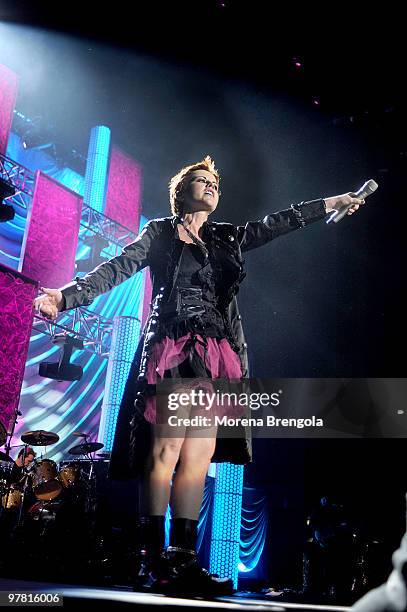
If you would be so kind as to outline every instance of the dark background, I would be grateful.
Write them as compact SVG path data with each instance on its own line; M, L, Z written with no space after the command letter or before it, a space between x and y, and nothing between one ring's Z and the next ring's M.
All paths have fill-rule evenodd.
M85 154L90 127L103 123L111 127L113 141L141 162L144 174L143 199L146 217L168 215L166 182L183 166L210 153L221 171L223 196L214 218L241 224L298 201L352 191L372 177L380 186L361 211L334 227L320 223L247 255L247 277L239 296L254 377L403 377L405 373L405 335L403 289L405 282L405 214L404 187L407 153L404 81L405 61L401 13L391 3L356 15L354 6L341 3L320 8L289 5L278 10L263 2L156 3L92 9L74 0L57 13L53 3L0 2L0 16L6 25L27 26L15 34L15 48L0 40L0 60L23 75L17 108L29 116L39 115L51 123L60 142ZM389 550L397 546L404 529L404 440L255 440L255 463L246 470L246 484L265 489L270 500L270 579L291 581L298 578L298 553L304 517L327 487L375 537L383 540Z

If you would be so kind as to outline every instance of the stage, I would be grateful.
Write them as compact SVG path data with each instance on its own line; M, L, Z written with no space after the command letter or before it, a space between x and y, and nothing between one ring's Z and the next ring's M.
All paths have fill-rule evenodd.
M351 608L326 604L294 603L277 601L267 596L257 595L252 593L238 592L233 596L216 598L209 600L198 598L185 598L146 593L134 592L128 587L120 586L109 588L102 588L88 587L81 585L34 582L8 579L0 579L0 591L3 595L10 592L43 593L63 595L63 608L68 609L83 603L87 609L99 609L102 601L104 608L125 608L141 606L166 606L169 611L180 607L186 611L190 609L213 610L213 609L246 611L261 610L276 612L308 610L333 611L345 611Z
M136 30L120 9L109 11L107 29L101 28L102 14L92 13L91 23L69 3L60 31L21 22L0 23L0 475L0 605L30 605L30 600L8 601L7 593L33 593L63 597L65 607L165 606L192 609L344 610L385 583L405 529L405 457L407 380L396 348L403 345L402 267L406 208L402 197L407 158L402 61L404 53L384 44L321 50L320 36L305 35L318 44L316 53L292 37L293 15L285 39L297 42L292 49L272 45L284 25L261 10L225 0L209 0L194 13L171 4ZM207 600L176 591L177 597L133 590L145 559L152 569L166 546L176 547L165 561L177 572L188 555L214 576L229 577L239 590L235 595ZM208 401L200 405L199 426L190 419L201 396L201 374L207 380L243 381L232 402L237 414L208 420ZM182 409L180 377L194 374L181 436L174 432L174 410ZM156 392L172 435L159 436L161 409L152 413L154 379L164 386ZM231 398L211 382L206 397L215 411ZM185 331L188 343L168 356L162 341L179 346ZM84 36L70 35L69 12ZM194 588L185 575L175 584ZM162 462L166 482L155 476ZM371 199L365 186L380 186Z

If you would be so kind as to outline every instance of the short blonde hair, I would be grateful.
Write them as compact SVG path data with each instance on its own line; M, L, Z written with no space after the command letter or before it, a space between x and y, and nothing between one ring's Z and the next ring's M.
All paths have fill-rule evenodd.
M177 199L184 189L186 185L186 179L191 172L201 169L211 172L215 177L219 186L220 176L215 167L215 163L210 156L206 156L203 160L194 164L182 168L176 175L172 177L169 184L171 211L173 215L178 215L182 213L182 203Z

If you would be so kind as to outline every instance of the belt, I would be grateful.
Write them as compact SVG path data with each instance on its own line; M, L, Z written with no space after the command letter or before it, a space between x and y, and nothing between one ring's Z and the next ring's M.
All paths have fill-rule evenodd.
M183 319L192 317L202 315L206 310L202 295L202 289L198 287L189 287L187 288L177 288L174 301L162 305L159 310L159 315L164 318L175 317Z

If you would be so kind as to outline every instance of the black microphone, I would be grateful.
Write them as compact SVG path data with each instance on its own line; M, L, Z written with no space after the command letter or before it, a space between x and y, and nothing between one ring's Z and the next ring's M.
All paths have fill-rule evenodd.
M360 199L364 199L371 194L378 188L378 184L374 180L370 179L371 180L366 181L362 187L358 191L354 192L354 196ZM347 213L352 204L342 206L339 210L334 210L326 222L328 224L333 221L335 223L339 222Z

